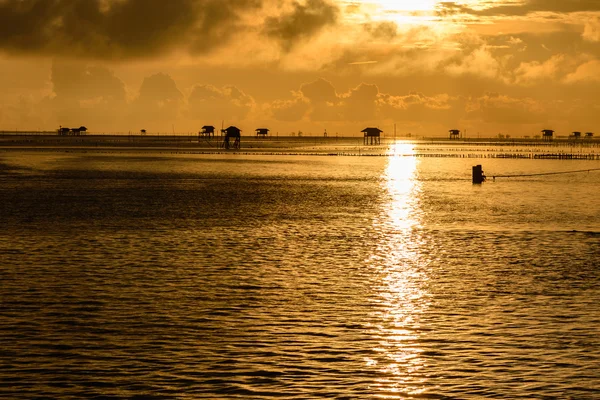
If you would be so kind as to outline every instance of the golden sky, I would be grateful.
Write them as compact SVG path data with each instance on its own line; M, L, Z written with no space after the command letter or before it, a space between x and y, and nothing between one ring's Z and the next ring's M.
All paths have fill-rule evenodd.
M195 132L203 125L238 125L247 134L262 126L284 135L300 130L306 133L338 132L345 135L357 134L366 126L378 126L389 134L396 123L399 132L442 137L450 128L467 129L470 135L493 136L501 133L516 136L536 134L545 127L566 135L572 131L600 131L600 108L596 99L600 88L600 0L467 0L463 1L401 0L0 0L0 130L49 130L57 127L86 125L92 132L162 131Z

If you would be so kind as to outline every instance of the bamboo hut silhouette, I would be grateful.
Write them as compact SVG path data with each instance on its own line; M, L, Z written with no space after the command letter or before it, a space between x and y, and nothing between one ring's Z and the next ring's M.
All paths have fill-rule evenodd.
M457 129L452 129L450 130L449 131L449 138L452 139L459 139L461 131Z
M80 126L79 128L75 128L71 129L73 135L78 136L83 135L87 132L87 128L84 126Z
M552 141L554 132L555 132L554 130L546 129L545 129L541 131L543 135L543 140L548 141Z
M146 129L141 129L140 132L142 136L145 136L146 134Z
M226 150L232 147L235 149L239 149L241 146L241 130L235 126L231 126L221 131L224 133L224 139L222 145ZM232 146L231 142L231 138L235 139Z
M586 136L587 139L592 139L594 135L594 133L592 132L586 132L585 136Z
M257 128L256 131L256 136L257 138L262 136L263 137L267 137L268 135L269 129L265 128Z
M380 140L381 134L383 131L378 128L377 128L370 127L366 128L361 131L364 135L363 140L363 144L365 145L369 144L374 145L372 144L378 145L380 144Z
M580 139L581 137L581 132L579 131L576 131L572 132L572 137L575 139Z
M63 136L78 136L82 135L86 133L88 129L84 126L80 126L79 128L69 128L60 126L58 130L57 131L58 135Z
M215 127L213 126L203 126L199 132L199 137L214 137L215 133Z

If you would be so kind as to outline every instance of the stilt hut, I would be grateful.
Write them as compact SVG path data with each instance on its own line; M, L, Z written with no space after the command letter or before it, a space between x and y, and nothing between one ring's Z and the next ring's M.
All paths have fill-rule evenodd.
M214 137L215 131L215 127L213 126L203 126L199 132L199 137Z
M380 144L380 140L381 134L383 131L378 128L368 127L361 131L364 135L363 143L366 145L368 144L373 145L378 145Z
M581 132L579 131L576 131L572 132L572 138L576 139L580 139L581 137Z
M452 139L459 139L460 137L460 130L456 129L453 129L449 130L449 138Z
M71 130L71 134L75 136L79 136L83 135L87 132L87 128L85 126L81 126L78 128L72 128Z
M269 129L265 128L259 128L257 129L256 130L256 137L267 137L268 135Z
M224 133L224 140L222 146L226 149L232 148L237 149L241 148L241 130L235 126L231 126L221 131ZM233 138L233 144L230 142Z
M585 137L586 135L586 139L592 139L594 135L594 133L592 132L586 132Z
M544 141L552 141L554 132L555 132L554 130L546 129L545 129L541 131L542 133L542 137Z

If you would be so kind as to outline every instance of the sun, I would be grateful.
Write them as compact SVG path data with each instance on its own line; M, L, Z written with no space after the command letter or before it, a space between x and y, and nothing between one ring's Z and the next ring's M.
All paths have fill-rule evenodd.
M342 4L357 5L367 14L371 20L388 21L392 21L402 25L427 24L431 23L435 14L435 10L440 0L363 0L353 1L343 0Z
M366 0L365 3L371 3L379 6L383 11L394 12L394 11L401 12L420 12L433 11L437 2L436 0Z

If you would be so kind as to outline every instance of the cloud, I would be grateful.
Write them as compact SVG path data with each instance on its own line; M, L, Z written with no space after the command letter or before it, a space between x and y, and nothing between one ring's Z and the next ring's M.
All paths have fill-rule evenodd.
M547 60L543 62L534 61L521 63L515 70L515 82L522 84L532 84L538 81L553 79L556 77L563 67L566 62L566 58L564 54L557 54L552 56Z
M117 126L122 123L127 111L126 90L123 81L115 76L114 72L101 65L89 65L85 63L59 61L55 60L52 65L50 75L52 86L53 95L42 102L41 107L56 117L51 125L60 124L66 126L76 126L85 125L92 130L99 131L99 126L113 124Z
M306 0L304 3L294 2L291 11L276 17L270 17L265 20L265 31L267 35L280 41L284 49L289 50L293 47L295 43L315 34L328 25L333 25L337 20L339 11L336 6L325 0Z
M344 119L350 121L369 121L377 118L377 101L379 94L379 88L375 85L371 84L361 83L360 85L341 96L342 100L341 106L343 110Z
M178 88L176 83L170 75L163 73L158 73L144 78L140 88L138 97L131 103L131 121L152 131L161 130L170 130L171 126L180 116L184 102L184 96Z
M442 16L447 16L461 14L467 14L477 16L524 16L533 13L547 12L560 13L569 13L591 11L600 11L600 6L597 0L525 0L523 1L508 1L480 2L476 8L467 6L458 2L440 2L436 7L436 12Z
M203 54L215 48L222 48L235 36L241 33L253 31L264 24L264 15L259 15L261 10L271 10L276 0L45 0L1 0L0 5L0 50L13 54L37 54L70 57L83 57L101 59L125 59L151 57L182 50L190 54ZM292 43L299 38L306 38L337 18L337 8L323 0L308 0L305 4L295 3L291 14L268 18L267 32L286 43Z
M59 61L55 60L52 65L51 72L51 79L54 93L59 100L67 99L86 100L97 98L101 98L107 101L125 101L125 84L113 74L115 73L104 66L88 65L80 63Z
M511 125L542 123L546 121L549 117L546 108L540 102L528 97L517 98L497 93L487 93L480 97L469 99L465 107L467 112L466 119L478 120L484 123L506 124Z
M591 18L585 22L584 29L582 36L584 40L591 42L600 42L600 17Z
M444 68L450 75L475 75L490 78L495 78L499 76L501 71L501 66L498 60L494 58L490 50L484 46L483 46L476 49L458 61L451 63Z
M303 97L301 93L297 92L293 92L293 99L287 100L277 100L272 103L268 107L272 115L276 120L290 122L299 121L305 119L310 108L310 104L309 100Z
M332 83L322 78L320 78L312 82L306 83L301 85L300 90L303 96L313 103L323 103L331 105L335 105L339 100L336 90Z
M254 99L236 87L229 85L220 88L210 85L195 85L188 99L188 103L189 107L188 114L190 118L198 120L203 119L208 120L213 123L215 119L220 120L243 120L255 105Z
M460 109L459 99L451 97L447 94L440 94L429 96L419 92L411 92L405 95L396 95L383 93L378 96L377 104L382 118L406 122L408 121L416 123L430 121L434 121L451 123L459 118L464 114L464 110Z
M179 101L183 98L183 94L181 93L172 77L164 73L157 73L144 79L140 89L138 101L145 103L151 103L159 105L170 102L175 102Z
M317 121L368 121L377 118L377 101L379 94L379 89L376 85L362 83L346 93L339 94L333 84L322 77L312 82L302 84L299 91L292 93L293 99L275 101L271 104L270 108L275 118L279 120L292 121L306 120Z
M578 66L576 70L565 77L564 81L570 84L574 83L587 82L600 82L600 60L592 60Z

